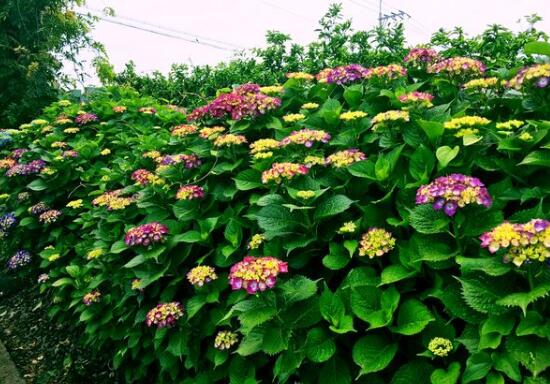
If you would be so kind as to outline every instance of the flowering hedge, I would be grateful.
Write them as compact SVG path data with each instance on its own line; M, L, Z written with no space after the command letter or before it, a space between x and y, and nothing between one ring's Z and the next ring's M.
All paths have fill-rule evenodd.
M550 224L548 218L550 147L550 65L543 64L513 72L491 68L469 58L440 58L434 50L414 49L398 64L373 68L350 65L322 71L316 75L293 73L282 86L242 85L185 116L179 107L160 105L125 88L100 89L84 95L85 102L62 100L46 108L40 119L1 133L0 181L2 254L7 269L40 285L53 318L67 326L82 326L88 344L113 352L114 367L120 369L128 382L236 383L275 382L363 383L546 383L550 376L550 322L546 296L550 293Z

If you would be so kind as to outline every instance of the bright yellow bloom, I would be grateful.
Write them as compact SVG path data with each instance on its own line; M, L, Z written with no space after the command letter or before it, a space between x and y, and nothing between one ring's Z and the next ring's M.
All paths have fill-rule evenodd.
M273 86L268 86L260 87L260 92L270 95L273 94L280 94L284 93L284 88L283 86L279 86L275 85Z
M46 167L42 169L40 173L43 174L48 175L52 175L56 173L57 171L54 169L50 167Z
M523 141L530 141L534 138L533 137L530 133L526 132L524 132L518 136L519 139Z
M96 259L104 254L104 250L100 248L95 248L97 249L90 250L87 254L87 259L90 260Z
M349 111L341 114L339 118L342 120L347 121L355 120L358 119L363 118L367 116L367 113L366 113L362 111Z
M453 347L452 343L449 339L439 337L435 337L429 342L428 349L436 356L441 357L445 357L452 351Z
M79 128L73 127L72 128L68 128L64 129L64 131L62 132L69 134L75 134L79 132L80 130Z
M9 194L5 193L1 194L0 195L0 200L4 200L9 198L10 196Z
M296 196L300 198L306 200L315 197L315 192L311 190L301 190L296 193Z
M202 128L199 132L199 136L202 138L211 140L211 139L215 138L215 135L225 131L225 128L220 126L215 126L213 127L208 127Z
M392 234L384 229L372 227L367 233L363 234L360 244L359 253L360 256L367 256L371 259L377 256L379 257L387 253L392 250L395 246L396 241Z
M36 119L30 122L32 123L30 124L35 125L44 125L48 124L48 121L44 119Z
M311 102L307 103L306 103L301 106L302 109L310 110L317 109L319 106L319 104Z
M444 129L456 129L476 127L485 126L492 122L488 119L477 116L463 116L465 117L454 118L444 123Z
M357 225L352 221L350 221L345 223L336 231L340 234L350 233L354 233L356 231L357 227Z
M52 262L58 260L60 258L60 254L56 253L57 254L54 254L48 257L48 261Z
M296 113L294 114L290 114L283 116L283 120L288 123L291 123L300 121L305 119L305 115L304 115L300 113Z
M309 155L307 156L306 156L303 162L308 166L310 167L314 165L324 165L325 163L325 158L320 156L313 156Z
M229 134L225 134L225 135L218 136L214 141L214 146L217 147L230 146L235 145L239 145L247 142L246 137L242 135Z
M221 350L227 350L231 348L234 344L238 342L238 338L237 334L234 333L229 331L220 331L216 336L214 343L215 348Z
M71 101L64 99L59 101L58 100L58 105L64 107L71 105Z
M265 152L260 152L253 155L253 159L254 159L258 160L271 158L273 156L273 152L272 151L269 151Z
M294 72L292 73L288 73L286 76L287 78L292 79L303 80L310 81L314 79L315 78L313 75L303 72Z
M251 154L256 154L256 153L268 151L274 149L278 149L280 145L280 142L274 139L268 139L270 138L266 139L260 139L250 144Z
M65 205L69 208L77 209L82 207L83 205L83 201L82 199L78 199L76 200L71 201Z
M104 149L99 153L103 156L105 156L111 154L111 150L109 149Z
M158 151L148 151L143 154L143 157L146 158L156 159L160 157L161 155L162 154Z
M198 287L202 287L203 285L212 281L218 278L214 268L209 266L204 266L200 265L190 270L187 274L187 278L190 283Z
M509 121L497 123L496 128L500 130L510 130L516 128L518 128L524 125L524 121L518 120L509 120Z
M408 111L392 110L381 113L377 114L372 120L372 124L374 125L387 122L403 121L408 122L410 118Z
M484 78L474 79L469 81L463 85L463 88L468 90L493 88L497 86L498 86L499 82L498 78L494 77L489 77L491 78Z
M255 249L259 248L262 243L264 242L265 238L266 237L262 234L257 234L253 235L248 245L248 248L251 249Z

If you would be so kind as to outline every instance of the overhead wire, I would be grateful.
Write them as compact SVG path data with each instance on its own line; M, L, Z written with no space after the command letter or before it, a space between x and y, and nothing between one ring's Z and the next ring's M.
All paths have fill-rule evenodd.
M257 0L257 1L273 8L278 9L287 13L303 19L307 20L311 22L316 22L316 20L314 20L306 16L283 7L277 4L275 4L265 0Z

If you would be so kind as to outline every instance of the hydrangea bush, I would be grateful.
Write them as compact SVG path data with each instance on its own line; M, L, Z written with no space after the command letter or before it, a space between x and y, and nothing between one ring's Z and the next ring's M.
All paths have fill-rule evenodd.
M370 69L354 64L324 69L320 74L290 73L284 85L246 84L219 93L216 99L185 116L181 109L163 105L125 88L103 88L50 105L39 118L16 129L3 130L0 152L0 232L3 264L10 274L19 274L40 287L51 315L65 326L81 327L88 344L112 352L113 364L129 382L230 383L424 383L546 383L550 378L550 311L547 297L550 292L550 225L548 219L550 199L550 89L547 65L505 71L466 57L446 57L423 47L412 50L402 62Z

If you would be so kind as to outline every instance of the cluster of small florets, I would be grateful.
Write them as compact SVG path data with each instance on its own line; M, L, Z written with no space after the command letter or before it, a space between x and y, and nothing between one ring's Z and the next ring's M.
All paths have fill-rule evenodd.
M109 191L99 196L92 201L92 204L95 206L105 207L109 210L120 210L124 209L130 205L135 202L136 199L133 195L132 197L122 196L124 190L120 189L119 190Z
M0 129L0 148L7 144L11 143L13 140L12 136L9 133L2 129Z
M284 121L287 123L292 123L300 121L305 119L306 116L303 114L299 113L296 113L292 114L288 114L282 117L283 121Z
M280 107L281 101L279 98L268 96L260 92L260 87L256 84L244 84L229 93L218 96L215 100L204 106L196 109L187 117L190 122L205 117L222 118L228 115L234 120L240 120L246 117L253 117L264 114L268 111Z
M161 153L159 151L153 150L154 151L149 151L144 153L143 156L145 158L156 159L161 157Z
M296 196L304 200L308 200L312 198L316 195L315 191L311 190L300 190L296 192Z
M504 248L506 251L504 258L505 263L511 261L517 266L534 261L544 262L550 259L550 221L541 219L534 219L524 224L514 224L505 222L496 227L491 231L480 236L481 243L481 247L488 248L489 252L494 253Z
M231 267L229 275L229 283L233 290L245 289L250 294L254 294L259 291L264 291L275 286L279 274L288 272L288 264L272 257L257 257L247 256L242 261L235 264Z
M367 70L364 76L367 79L394 80L406 76L407 72L405 68L400 65L396 64L392 64L385 66L381 66L367 69Z
M301 164L286 162L281 163L273 163L270 169L263 172L261 178L263 183L274 182L278 184L282 182L284 178L285 179L289 180L293 178L298 175L304 175L308 173L309 169L305 166Z
M126 245L131 246L148 246L152 244L157 243L164 241L168 232L168 227L160 223L155 222L145 224L132 228L126 233L125 237L125 241Z
M220 133L224 132L226 128L219 126L215 126L213 127L207 127L200 129L199 134L200 137L205 139L209 139L210 140L214 138Z
M62 159L71 158L77 158L79 155L77 151L73 150L62 151L61 157Z
M153 173L145 169L138 169L132 173L131 178L134 181L138 184L144 186L150 184L154 185L163 184L165 181Z
M490 77L488 78L480 78L471 80L464 84L463 83L463 88L466 90L480 90L494 88L498 87L499 83L499 79L495 77Z
M164 106L169 109L169 110L183 114L185 114L187 113L187 109L183 107L177 106L179 105L168 104Z
M320 106L319 105L318 103L309 102L304 104L301 107L301 109L310 110L316 109Z
M213 145L216 147L228 147L230 146L243 144L247 142L246 136L242 135L229 134L219 135L216 139L214 139Z
M20 160L23 156L24 154L29 152L29 150L24 148L20 148L18 149L12 150L9 155L9 158L11 158L15 160Z
M421 186L417 191L416 198L416 204L420 204L433 203L433 209L438 210L443 209L444 213L449 216L454 216L458 208L462 208L470 204L476 204L488 207L492 206L492 199L484 184L477 178L460 174L450 174L452 175L439 177L429 184Z
M55 223L59 218L62 214L62 212L58 210L52 209L46 211L39 215L39 222L46 224L48 224Z
M372 119L371 123L374 125L385 123L401 121L406 122L410 120L409 112L404 110L391 110L385 112L379 113Z
M189 169L199 167L202 163L198 156L193 154L178 154L174 155L168 155L157 157L153 160L161 166L168 166L175 165L180 163L184 163L185 168Z
M11 168L17 164L17 161L13 159L9 158L2 158L4 159L0 159L0 169L7 169Z
M215 338L214 345L215 348L221 350L227 350L231 348L232 346L238 342L238 336L236 333L229 331L219 331L216 336Z
M350 222L345 222L338 230L337 232L340 234L344 234L353 233L356 231L357 227L357 225L352 221L348 221Z
M20 203L21 202L27 201L30 197L31 196L29 192L21 192L17 195L17 199Z
M265 235L261 234L257 234L253 235L248 245L248 249L256 249L260 247L261 245L266 240Z
M358 64L351 64L349 65L336 67L329 70L325 75L323 72L323 76L328 84L336 84L340 85L362 80L367 72L367 69ZM321 81L318 76L318 81L322 82Z
M14 227L17 221L15 214L15 213L11 212L9 213L3 214L0 218L0 238L5 237L8 233L10 229Z
M156 108L152 107L142 107L137 110L141 113L146 114L147 114L151 115L156 114L157 111Z
M96 115L92 113L82 113L77 115L74 121L77 124L82 126L87 124L90 123L95 122L99 120L97 116L98 115Z
M113 112L118 113L122 113L126 111L127 109L127 107L123 106L114 106L112 109Z
M308 73L302 72L291 72L293 73L288 73L287 72L286 77L290 79L302 80L311 81L316 77Z
M6 172L5 176L11 177L21 175L29 175L39 173L44 169L46 164L44 160L38 159L39 160L34 160L26 164L16 164L9 168Z
M28 251L24 250L18 250L13 256L9 258L6 267L8 270L12 270L12 271L20 268L30 263L32 260L31 254Z
M195 286L200 287L218 278L214 268L209 266L197 266L189 271L187 274L187 278L190 283Z
M368 230L368 232L364 233L360 242L359 253L360 256L367 256L371 259L375 257L379 257L387 253L393 249L395 245L395 239L390 232L380 228L373 227Z
M63 130L64 133L71 134L75 134L79 132L80 132L80 128L72 127L71 128L67 128Z
M501 130L510 130L519 128L525 124L525 122L520 120L508 120L508 121L496 123L496 129Z
M52 148L58 148L62 149L67 147L68 144L66 142L60 141L55 141L49 146Z
M202 187L194 185L185 185L180 187L175 197L179 200L188 200L199 199L204 197L204 190Z
M269 138L265 139L259 139L249 145L250 149L251 149L250 153L254 155L260 153L264 153L280 147L281 143L277 140Z
M104 254L105 253L103 249L101 248L96 248L89 251L88 250L87 256L87 260L93 260L98 258Z
M136 278L131 281L131 289L135 291L140 291L141 293L144 289L142 283L143 283L142 279Z
M48 274L44 273L43 273L38 276L37 281L39 284L43 284L47 282L50 278Z
M28 212L32 215L35 216L39 215L44 212L50 209L49 208L44 202L40 202L28 208Z
M158 328L172 327L176 324L177 320L183 316L183 306L178 302L168 302L170 303L159 304L154 308L149 311L146 316L146 325L150 327L154 325Z
M73 200L67 203L66 206L67 207L73 209L78 209L82 207L83 205L83 200L81 199L76 199L78 200Z
M366 155L362 152L357 149L353 148L354 149L348 149L340 151L330 155L326 158L325 163L333 167L337 168L341 168L346 167L356 162L361 161L366 159Z
M516 76L506 83L508 87L518 89L518 90L523 88L526 86L532 86L538 88L546 88L550 83L550 64L537 64L532 66L524 68L518 72Z
M343 113L339 115L340 120L347 121L351 121L363 118L367 116L367 113L366 113L362 111L349 111Z
M485 65L481 61L464 57L454 57L443 60L429 66L427 70L430 73L446 74L452 76L482 76L486 69Z
M298 131L294 131L288 136L281 140L281 145L286 146L290 144L296 144L303 145L308 148L312 147L315 142L328 143L332 137L326 132L321 130L303 129Z
M93 291L88 293L84 295L82 300L85 305L88 306L89 306L100 301L101 296L101 292L97 290L95 290Z
M449 339L438 337L434 337L436 338L431 339L428 345L428 350L436 356L441 357L445 357L452 351L453 347L452 343Z
M284 92L284 87L279 85L274 85L270 86L264 86L260 88L260 92L268 95L279 94L283 94Z
M410 50L404 59L404 62L416 66L421 66L435 62L439 59L439 54L435 50L427 48L422 47L418 47Z
M461 137L467 134L475 134L479 132L479 128L487 125L491 123L489 119L477 116L463 116L465 117L454 118L444 123L444 129L457 130L455 134L456 137Z
M433 106L432 101L434 97L432 94L418 91L412 91L414 92L407 93L400 96L398 98L401 103L407 105L415 105L425 107L429 107Z
M175 126L171 131L171 136L182 137L187 136L196 133L198 129L196 126L192 125L184 124L183 124Z
M334 69L330 68L326 68L322 70L317 74L316 73L315 77L318 83L327 83L328 81L328 76L332 71Z

